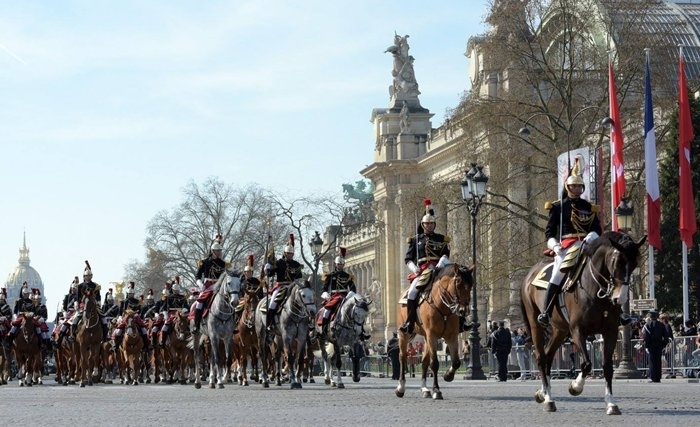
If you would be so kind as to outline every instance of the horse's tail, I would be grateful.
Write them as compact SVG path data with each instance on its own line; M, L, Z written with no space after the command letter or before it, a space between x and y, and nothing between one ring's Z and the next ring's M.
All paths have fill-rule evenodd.
M528 273L522 283L520 291L521 295L520 302L520 306L524 325L528 334L532 336L528 314L525 305L525 298L529 298L528 291L527 293L528 284L531 275Z

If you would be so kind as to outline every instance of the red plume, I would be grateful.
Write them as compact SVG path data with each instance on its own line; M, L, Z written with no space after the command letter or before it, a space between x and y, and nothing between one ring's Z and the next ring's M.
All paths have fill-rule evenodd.
M88 260L85 260L85 262L87 269L92 270Z
M130 283L130 288L133 290L135 287L135 282L133 281L128 282Z
M108 291L109 294L112 294L113 293L113 289L111 288L109 288Z
M178 284L180 284L180 277L181 276L177 275L175 277L175 282Z
M214 240L218 242L219 243L223 242L222 241L222 235L219 233L218 232L215 236Z
M1 291L3 295L4 296L6 297L7 296L7 292L6 288L3 287L1 290Z
M148 292L148 296L149 295L153 296L154 294L154 292L152 288L149 288Z
M293 233L290 233L289 238L289 243L291 246L295 246L294 242L295 238Z
M341 257L345 258L346 254L346 250L348 250L344 247L339 247L339 249Z
M248 256L248 266L253 267L254 265L254 255L252 254Z
M431 205L432 204L430 199L424 199L423 203L426 207Z

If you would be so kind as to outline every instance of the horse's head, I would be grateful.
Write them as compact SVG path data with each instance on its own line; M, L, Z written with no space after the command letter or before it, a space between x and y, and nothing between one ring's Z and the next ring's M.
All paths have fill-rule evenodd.
M240 272L229 270L226 271L227 280L227 284L229 295L231 305L234 307L238 305L241 291L241 276Z
M590 258L589 266L592 274L599 286L598 297L609 297L613 303L622 305L627 302L631 274L637 268L640 249L646 239L646 235L636 242L627 234L614 231L606 231L585 250Z
M441 290L443 296L442 301L450 307L453 312L458 312L465 313L470 305L473 282L473 275L474 267L470 268L459 264L449 264L440 271L434 282L433 286Z
M353 328L356 336L358 336L362 333L364 324L369 313L369 304L372 302L363 296L356 294L345 303L348 308L349 313L347 315L352 323L351 327Z
M304 306L310 317L316 316L317 309L315 301L315 292L309 281L301 279L296 279L293 284L294 294L290 297L296 297Z

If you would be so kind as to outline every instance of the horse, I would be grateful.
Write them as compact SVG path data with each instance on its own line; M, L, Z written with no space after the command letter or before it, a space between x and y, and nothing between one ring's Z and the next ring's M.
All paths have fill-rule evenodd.
M143 340L140 334L139 327L135 322L134 318L137 313L128 308L124 314L124 320L126 324L121 349L125 367L126 375L126 382L134 385L138 385L142 375L142 369L144 346Z
M460 331L460 316L466 312L471 300L474 267L469 268L458 264L449 264L435 273L435 277L427 290L427 295L419 304L418 322L416 323L414 336L399 330L400 370L399 383L395 391L396 396L400 398L404 397L408 356L407 349L408 343L414 338L416 334L424 336L426 342L422 360L421 392L424 398L431 397L435 400L442 400L443 396L438 383L438 374L439 364L437 352L438 339L443 338L449 350L451 365L442 378L447 382L451 382L454 378L455 373L461 364L459 353L458 338ZM397 323L402 324L406 320L407 312L404 304L399 303L397 314ZM432 370L433 382L432 390L426 387L428 367Z
M79 364L78 375L80 379L80 388L85 387L86 383L91 386L93 385L92 373L99 362L100 352L100 347L102 340L102 327L97 305L94 294L91 290L87 289L83 292L84 300L84 311L82 317L77 326L76 340L75 340Z
M36 332L33 312L23 313L23 320L13 344L14 356L18 371L17 375L19 386L32 386L36 372L35 373L37 359L41 360L41 356L40 339Z
M574 280L568 279L563 285L564 289L555 300L556 304L551 320L551 333L537 322L537 316L543 311L547 272L551 263L541 262L532 267L521 286L521 307L526 326L532 337L534 351L543 384L535 393L535 400L539 403L544 403L544 412L556 412L556 406L551 394L550 374L554 357L564 340L570 336L581 356L580 374L569 384L569 394L576 396L582 393L587 375L591 372L592 364L586 348L586 337L599 333L603 338L603 370L606 383L605 392L606 412L609 416L621 414L612 394L613 356L618 335L618 317L622 310L621 305L627 301L631 273L636 269L641 247L646 236L636 242L628 235L613 231L607 231L589 245L583 245L582 258L569 274ZM544 282L541 287L536 286L537 281ZM550 337L545 343L547 333Z
M329 324L328 335L324 340L319 340L318 349L314 352L314 356L322 358L324 363L325 384L341 389L345 388L340 373L342 364L341 351L344 347L351 345L358 340L363 331L363 325L369 313L369 306L372 301L355 294L343 301L336 315ZM317 334L321 334L321 328L317 325ZM331 377L335 366L335 380ZM319 315L326 310L324 307Z
M214 287L214 295L212 299L206 321L202 326L202 332L194 332L192 336L195 364L195 385L197 389L201 388L201 345L203 336L208 336L211 342L209 374L209 388L224 388L224 379L228 374L232 359L231 350L232 337L235 326L235 317L234 308L238 303L241 282L239 273L227 270L219 278ZM223 361L218 347L223 342L225 359Z
M234 347L239 351L236 351L239 374L238 379L239 385L249 386L247 371L248 361L250 358L252 369L251 379L256 380L259 378L258 368L259 348L258 336L255 327L255 312L259 299L257 295L257 290L253 292L246 292L246 294L241 300L242 310L237 324L238 334L234 336Z
M277 385L281 386L282 358L282 349L285 354L289 371L290 389L302 389L300 380L302 363L310 325L317 311L315 303L315 293L309 282L302 279L297 279L287 288L284 302L279 307L277 315L278 319L272 331L267 332L266 317L263 308L267 307L267 296L260 301L256 310L255 322L259 339L259 345L265 361L265 354L271 342L278 338L282 339L277 346L274 355L276 366ZM262 383L265 388L269 387L269 381L267 369L262 369Z
M170 384L177 380L181 385L187 384L187 371L193 361L193 356L192 351L187 347L187 343L191 335L187 313L182 310L177 310L173 323L173 328L169 331L170 337L165 348L163 350L168 361L167 366L166 382Z
M3 385L7 384L10 377L10 363L9 346L6 337L9 330L9 319L5 316L0 316L0 385Z

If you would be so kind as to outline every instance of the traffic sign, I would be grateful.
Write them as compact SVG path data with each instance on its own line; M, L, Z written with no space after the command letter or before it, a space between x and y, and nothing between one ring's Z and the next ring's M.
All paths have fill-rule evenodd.
M656 303L656 299L637 299L635 300L631 300L631 310L640 311L645 311L653 309L656 309L657 305Z

